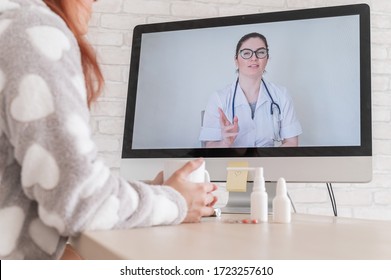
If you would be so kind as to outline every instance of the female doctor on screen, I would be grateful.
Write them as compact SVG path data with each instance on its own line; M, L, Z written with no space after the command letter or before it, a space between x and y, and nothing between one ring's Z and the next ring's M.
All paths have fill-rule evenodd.
M260 33L249 33L241 38L237 44L235 56L235 63L238 70L238 78L230 85L212 95L208 103L205 111L200 135L200 139L207 148L222 147L263 147L286 146L298 146L298 137L302 132L301 126L296 115L291 98L285 89L263 79L263 75L269 58L269 51L266 38Z

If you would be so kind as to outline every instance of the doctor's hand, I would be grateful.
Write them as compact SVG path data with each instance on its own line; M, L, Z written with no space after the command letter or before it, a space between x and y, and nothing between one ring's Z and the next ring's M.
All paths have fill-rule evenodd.
M203 216L209 216L213 215L214 211L213 206L216 202L217 198L211 193L217 189L217 186L209 182L205 183L195 183L191 182L187 179L188 175L198 168L203 162L203 159L198 159L191 161L187 162L183 167L174 172L172 176L164 182L164 184L172 187L180 193L185 199L187 203L188 209L187 215L184 221L182 221L186 223L199 222Z
M223 146L231 147L235 140L237 136L239 131L238 122L238 117L234 115L233 123L230 122L221 108L218 108L220 117L220 119L219 117L221 129L222 139L223 137L222 142Z

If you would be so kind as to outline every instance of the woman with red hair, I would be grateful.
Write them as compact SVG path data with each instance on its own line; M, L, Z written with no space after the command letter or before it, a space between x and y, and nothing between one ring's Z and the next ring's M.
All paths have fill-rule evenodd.
M103 230L177 224L184 222L198 222L202 216L212 215L215 198L211 193L217 187L209 183L191 183L185 177L202 164L202 159L191 161L164 182L159 175L149 184L137 181L131 182L115 177L98 157L97 149L92 140L89 125L89 106L96 101L103 88L103 78L93 49L84 37L88 29L88 22L91 16L93 0L1 0L0 5L0 227L0 259L56 259L62 256L68 238L86 230Z

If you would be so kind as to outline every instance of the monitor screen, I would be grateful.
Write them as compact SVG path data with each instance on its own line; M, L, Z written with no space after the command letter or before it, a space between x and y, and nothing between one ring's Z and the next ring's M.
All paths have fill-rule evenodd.
M343 182L370 181L372 172L371 159L372 154L369 8L366 4L353 5L247 15L139 25L134 29L123 145L121 173L133 178L144 179L160 169L165 158L186 158L205 157L213 181L223 181L226 175L225 168L230 161L247 161L250 166L264 166L267 180L284 177L289 181ZM239 78L240 64L239 55L248 62L262 56L265 65L252 65L247 76L258 73L262 70L258 99L254 100L252 108L243 85L246 77ZM259 39L259 34L264 39L261 49L237 48L242 37ZM235 115L237 124L229 145L224 142L222 120L232 127L235 123ZM295 145L286 147L287 139L295 139Z

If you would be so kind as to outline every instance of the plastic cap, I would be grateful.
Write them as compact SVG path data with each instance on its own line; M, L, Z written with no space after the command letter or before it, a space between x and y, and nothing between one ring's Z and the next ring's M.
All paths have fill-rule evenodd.
M255 180L259 180L263 178L263 168L261 167L257 167L259 168L254 168L255 172L254 180L255 178Z
M276 193L276 195L286 195L287 193L286 182L284 178L279 178L277 182Z
M253 169L255 174L254 175L254 180L253 191L265 191L265 188L263 174L263 169L262 167L258 167Z

